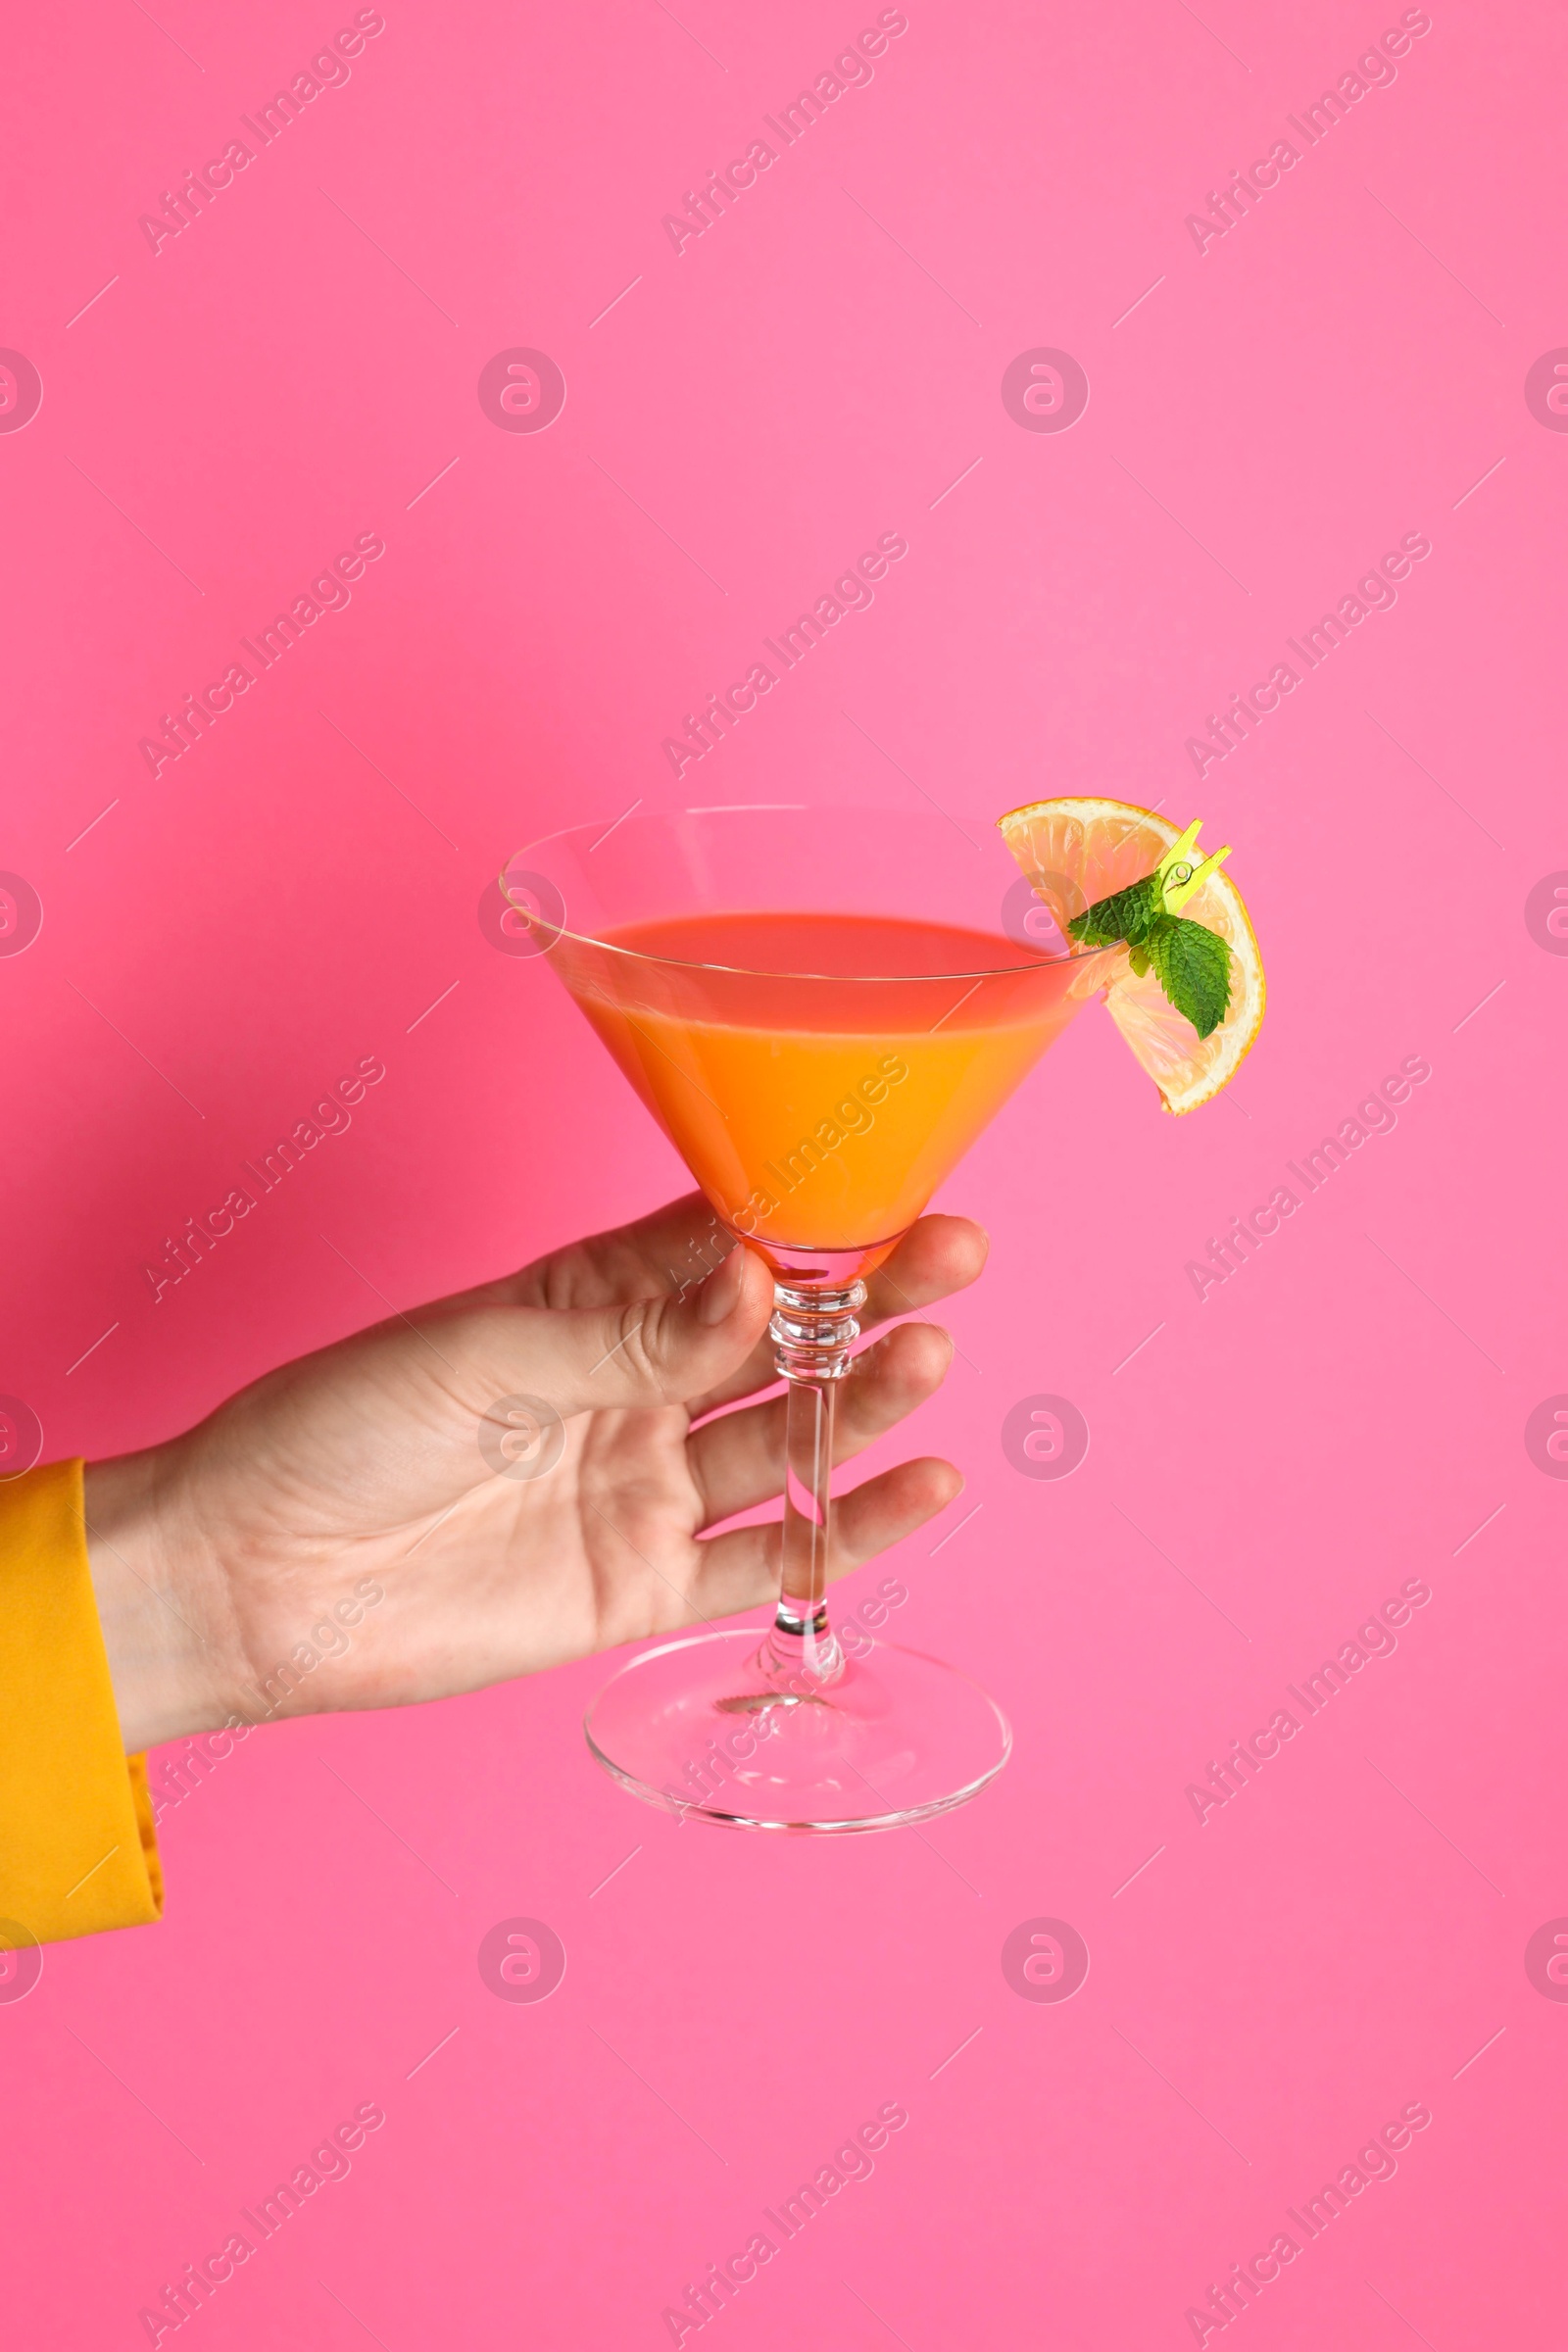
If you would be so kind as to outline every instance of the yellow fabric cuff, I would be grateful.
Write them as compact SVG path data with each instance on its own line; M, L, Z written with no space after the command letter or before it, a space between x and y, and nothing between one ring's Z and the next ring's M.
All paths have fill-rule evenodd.
M83 1520L82 1464L75 1461L48 1465L0 1483L0 1950L156 1921L163 1912L163 1883L143 1756L125 1756L88 1560Z

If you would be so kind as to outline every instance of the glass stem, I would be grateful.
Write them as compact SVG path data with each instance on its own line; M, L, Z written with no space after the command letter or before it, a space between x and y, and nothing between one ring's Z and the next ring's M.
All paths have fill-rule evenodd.
M771 1328L777 1371L787 1380L786 1465L780 1594L774 1625L763 1646L761 1663L800 1697L836 1681L844 1671L845 1657L829 1623L826 1603L832 1510L830 1494L837 1389L850 1368L850 1349L859 1331L858 1315L867 1296L860 1281L832 1289L795 1285L777 1281Z

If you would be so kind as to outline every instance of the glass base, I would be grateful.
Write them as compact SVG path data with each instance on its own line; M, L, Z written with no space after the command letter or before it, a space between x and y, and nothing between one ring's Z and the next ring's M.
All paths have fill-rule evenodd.
M826 1688L784 1688L763 1655L766 1636L754 1627L684 1639L644 1653L623 1667L601 1690L584 1720L588 1745L612 1778L633 1794L672 1812L734 1828L800 1834L838 1834L892 1829L932 1818L966 1802L1000 1772L1011 1750L1011 1730L995 1702L965 1675L921 1653L880 1642Z

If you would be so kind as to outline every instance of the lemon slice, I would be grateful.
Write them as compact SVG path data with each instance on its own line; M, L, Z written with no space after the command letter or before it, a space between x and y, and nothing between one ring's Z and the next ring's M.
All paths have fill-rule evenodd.
M1169 1004L1152 969L1140 978L1132 972L1126 946L1105 951L1106 961L1092 968L1102 974L1107 1009L1140 1064L1153 1080L1167 1111L1183 1114L1211 1100L1230 1079L1257 1037L1266 1004L1261 955L1243 899L1227 873L1214 866L1182 904L1182 912L1225 939L1232 952L1230 1003L1224 1018L1206 1039L1200 1040L1191 1022ZM1011 811L998 821L1006 846L1065 938L1069 921L1090 906L1150 874L1187 834L1160 813L1108 799L1073 798L1040 802Z

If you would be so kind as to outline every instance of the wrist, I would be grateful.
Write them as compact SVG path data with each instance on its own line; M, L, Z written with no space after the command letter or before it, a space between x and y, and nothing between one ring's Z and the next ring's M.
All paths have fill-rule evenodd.
M204 1544L185 1503L177 1446L166 1446L83 1466L87 1556L126 1753L190 1734L217 1728L228 1720L230 1680L223 1668L232 1639L222 1567Z

